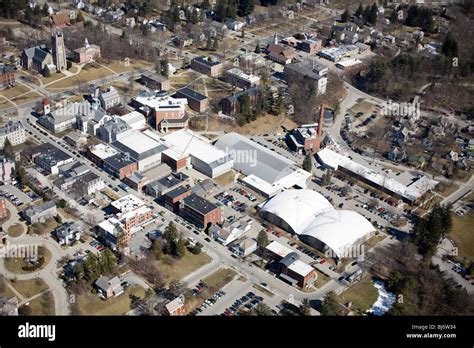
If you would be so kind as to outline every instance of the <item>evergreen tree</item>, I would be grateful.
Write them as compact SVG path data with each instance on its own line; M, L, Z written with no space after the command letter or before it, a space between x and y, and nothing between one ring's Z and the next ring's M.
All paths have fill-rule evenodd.
M161 241L159 239L155 239L153 242L152 247L153 253L155 257L157 260L161 260L163 257L163 253Z
M350 14L348 9L346 7L346 9L341 16L341 21L345 23L349 21L350 19Z
M358 8L357 9L355 13L355 17L356 16L358 17L363 15L364 11L364 9L362 3L360 3Z
M6 157L13 161L15 160L15 156L13 148L13 146L11 143L9 138L7 137L4 142L4 152Z
M442 48L442 53L446 56L451 58L454 57L458 57L458 45L457 41L453 38L451 33L448 33L443 43Z
M254 8L255 5L254 0L241 0L239 1L238 2L238 8L237 12L238 16L243 17L249 15L253 12Z
M50 77L51 75L51 74L50 70L48 66L45 66L44 70L43 71L43 75L46 77Z
M301 302L301 304L299 308L300 310L301 315L306 316L310 316L311 314L311 306L310 302L308 298L304 298Z
M325 316L334 316L338 314L339 310L339 303L338 303L336 294L334 291L331 291L327 292L321 304L320 313Z
M275 104L275 108L274 112L278 115L279 115L284 112L285 108L285 92L284 88L279 88Z
M251 102L250 97L247 93L243 93L241 97L240 98L240 111L241 115L245 118L246 122L249 122L251 119L253 114Z
M163 76L168 77L169 75L169 63L167 57L163 57L165 58L161 60L160 65L160 74Z
M178 238L179 237L177 229L175 224L171 221L170 221L163 234L163 238L168 242L175 242Z
M262 53L261 52L261 50L259 42L257 42L254 52L258 54Z
M211 36L210 35L207 39L206 46L206 50L212 50L213 42L213 40Z
M76 21L79 22L84 22L84 17L82 11L79 10L76 17Z
M175 256L179 259L183 258L185 256L186 252L185 240L182 238L180 238L176 244L176 247Z
M212 46L212 50L216 51L218 48L218 39L216 38L214 38Z
M204 9L209 9L211 8L211 4L210 4L209 0L203 0L203 2L201 4L201 8Z
M303 169L310 173L312 173L312 156L309 154L305 156L303 163Z
M269 241L267 233L265 231L261 230L258 234L257 239L257 246L261 249L265 248L269 243Z

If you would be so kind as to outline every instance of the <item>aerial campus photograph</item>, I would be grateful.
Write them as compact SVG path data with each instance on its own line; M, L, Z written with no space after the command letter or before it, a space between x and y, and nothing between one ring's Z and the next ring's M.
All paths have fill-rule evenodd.
M74 0L70 1L0 0L0 315L16 317L52 316L145 317L194 316L362 317L431 316L461 317L474 315L474 30L474 0Z

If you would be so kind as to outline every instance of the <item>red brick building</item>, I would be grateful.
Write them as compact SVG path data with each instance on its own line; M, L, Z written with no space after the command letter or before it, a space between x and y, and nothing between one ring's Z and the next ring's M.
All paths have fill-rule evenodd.
M13 66L0 64L0 89L2 89L10 87L15 85L16 83L16 76L15 71Z
M191 196L192 192L189 186L180 186L164 194L162 197L165 208L174 212L178 212L179 210L179 205L180 201L186 197Z
M222 220L222 212L221 208L217 206L205 199L195 194L192 194L187 197L181 200L179 207L179 214L184 218L190 222L200 227L205 228L209 227L212 224L220 223Z

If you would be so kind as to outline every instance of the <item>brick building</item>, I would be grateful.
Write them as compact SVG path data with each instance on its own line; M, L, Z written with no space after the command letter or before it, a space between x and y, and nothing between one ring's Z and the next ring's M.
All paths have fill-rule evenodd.
M222 213L221 208L217 206L205 199L195 194L192 194L182 199L179 206L179 214L184 218L190 222L200 227L205 228L209 227L212 224L220 223L222 220Z

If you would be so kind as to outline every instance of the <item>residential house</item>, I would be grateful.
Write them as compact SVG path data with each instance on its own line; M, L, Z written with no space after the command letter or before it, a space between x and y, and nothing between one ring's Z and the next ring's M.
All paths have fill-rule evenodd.
M269 44L267 48L268 54L269 59L283 65L290 64L295 57L296 57L296 53L294 49L290 47L286 47L282 45L278 44L272 44Z
M59 226L51 233L60 245L72 245L74 242L79 240L82 234L82 226L77 222L67 222Z
M171 301L165 305L167 312L170 316L176 316L185 315L186 313L184 296L180 296Z
M117 89L116 89L112 86L110 86L105 92L101 93L99 98L101 105L101 106L104 110L108 110L110 108L121 104L121 99Z
M49 201L39 205L33 205L29 207L22 212L22 215L25 220L31 224L40 223L44 222L46 219L55 217L57 215L57 211L56 206L54 201Z
M257 243L254 239L250 238L246 238L232 248L233 252L237 254L237 255L241 257L245 257L251 254L257 250Z
M103 298L107 299L112 297L116 297L120 295L124 292L120 279L117 277L110 278L105 276L101 276L95 281L94 286L98 292Z
M215 238L220 244L227 245L240 238L247 232L252 228L252 222L251 218L246 220L241 220L234 222L230 225L224 226L211 237Z

